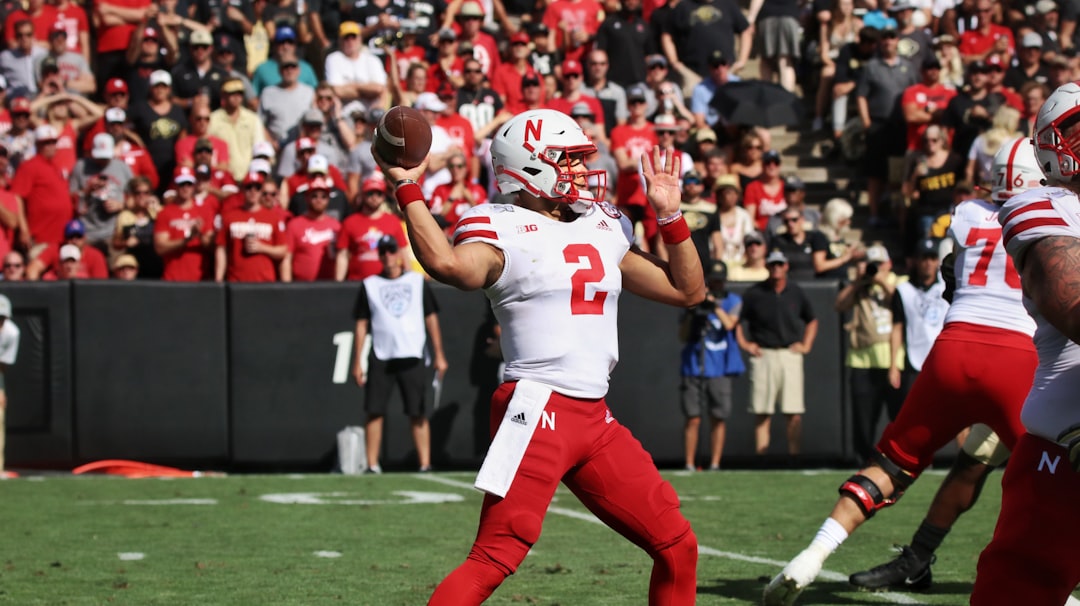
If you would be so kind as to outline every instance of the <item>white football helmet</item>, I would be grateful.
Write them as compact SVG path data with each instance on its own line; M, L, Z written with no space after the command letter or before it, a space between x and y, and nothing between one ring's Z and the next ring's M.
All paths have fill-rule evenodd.
M1003 144L993 158L991 172L992 179L991 198L994 202L1003 203L1011 197L1027 190L1042 186L1043 175L1030 138L1022 137Z
M583 158L598 149L573 118L557 110L537 109L516 115L499 128L493 139L490 150L498 187L501 194L524 190L541 198L569 204L577 212L583 212L594 202L603 201L606 188L606 170L586 170ZM581 166L571 171L569 162L575 158L581 160Z
M1071 139L1066 139L1065 133L1073 130L1080 120L1080 85L1076 82L1068 82L1052 93L1038 112L1034 130L1034 144L1039 167L1051 183L1068 183L1080 173L1080 131L1072 132Z

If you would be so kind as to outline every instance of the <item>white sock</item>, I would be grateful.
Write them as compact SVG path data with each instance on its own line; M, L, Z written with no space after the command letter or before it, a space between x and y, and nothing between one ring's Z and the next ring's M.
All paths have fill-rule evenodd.
M834 552L849 536L848 532L834 519L830 517L825 520L812 541L810 547L815 547L824 552L826 556Z

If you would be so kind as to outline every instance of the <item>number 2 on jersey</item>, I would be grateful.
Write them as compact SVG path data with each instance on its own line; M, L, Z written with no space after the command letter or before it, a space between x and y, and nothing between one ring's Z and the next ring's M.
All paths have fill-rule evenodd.
M564 249L564 261L569 264L588 264L576 271L571 277L572 288L571 295L571 314L576 315L602 315L604 311L604 304L608 292L596 290L591 299L586 298L586 284L600 282L606 274L599 252L591 244L569 244Z
M968 233L965 246L971 247L980 241L984 242L979 258L973 271L968 277L968 284L975 286L986 286L988 269L993 257L993 253L1002 236L1001 230L992 228L973 228ZM1019 275L1014 266L1011 256L1005 255L1006 265L1004 274L1005 282L1009 287L1017 289L1021 287Z

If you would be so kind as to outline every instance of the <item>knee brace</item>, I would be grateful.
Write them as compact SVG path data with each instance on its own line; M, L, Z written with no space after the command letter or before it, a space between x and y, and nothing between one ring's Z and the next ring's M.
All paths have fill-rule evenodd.
M839 489L840 495L853 499L867 518L872 517L878 510L893 504L901 497L914 480L915 476L904 470L890 460L881 453L877 451L873 462L889 475L894 485L893 495L886 497L876 483L866 476L860 473L854 475L844 482Z

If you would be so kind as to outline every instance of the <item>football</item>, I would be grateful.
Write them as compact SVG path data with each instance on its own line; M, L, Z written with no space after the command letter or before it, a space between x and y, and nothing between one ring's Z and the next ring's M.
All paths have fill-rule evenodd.
M412 168L419 165L427 156L432 142L432 134L430 126L422 113L414 108L403 106L395 106L385 113L376 128L373 139L373 144L379 156L387 162L403 168Z

